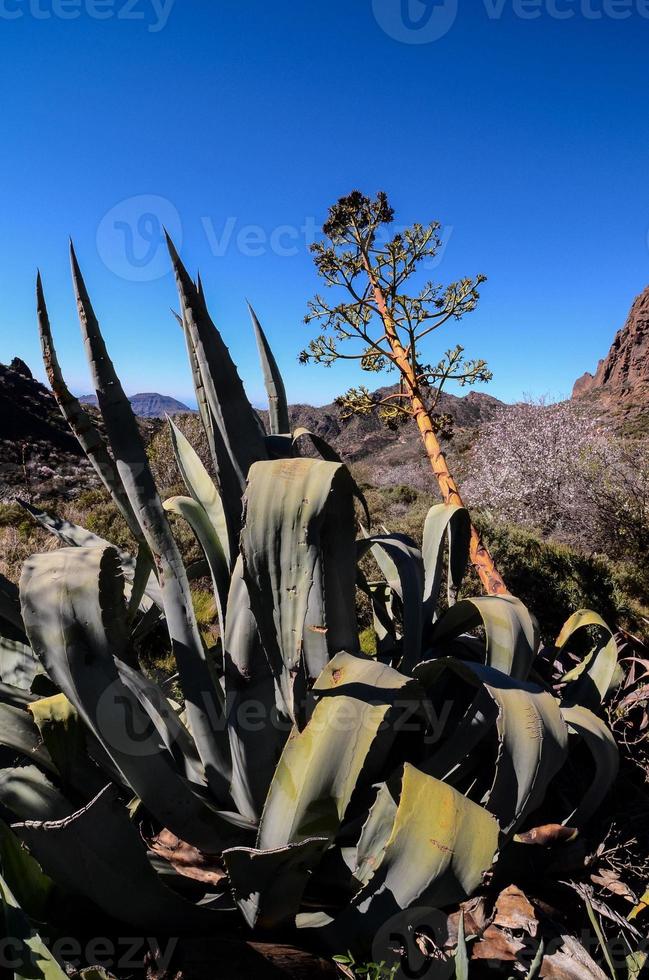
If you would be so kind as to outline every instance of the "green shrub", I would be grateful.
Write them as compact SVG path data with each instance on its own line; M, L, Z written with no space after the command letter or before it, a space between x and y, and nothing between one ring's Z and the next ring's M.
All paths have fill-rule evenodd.
M482 514L476 514L476 522L496 560L500 571L512 592L524 602L537 615L544 640L551 641L556 638L565 619L578 608L596 608L610 624L627 625L639 632L643 628L625 590L624 581L615 565L602 556L585 556L564 545L542 539L527 530L496 523ZM470 591L476 584L469 579L467 586Z

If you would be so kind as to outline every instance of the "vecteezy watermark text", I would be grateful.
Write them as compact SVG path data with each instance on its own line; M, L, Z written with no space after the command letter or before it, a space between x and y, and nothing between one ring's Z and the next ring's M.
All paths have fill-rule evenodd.
M51 940L44 935L43 941L56 960L78 967L86 963L109 970L141 971L148 962L155 966L161 974L166 975L178 944L178 938L172 938L160 943L156 937L121 937L116 939L102 936L90 938L82 942L73 937L56 937ZM23 938L4 936L0 941L0 969L17 971L30 963L31 954Z
M466 6L481 7L489 21L496 22L509 15L524 21L533 21L545 18L557 21L568 21L579 18L587 21L628 20L634 17L649 21L649 0L481 0L481 4L476 4L474 0L465 0ZM460 10L460 0L372 0L372 9L375 19L385 34L397 41L412 45L429 44L446 36L454 26Z
M76 20L82 17L102 21L110 20L140 22L144 23L150 33L158 33L167 25L175 0L0 0L0 20L14 21L26 18L42 21L55 20Z
M107 268L123 280L144 282L159 279L170 271L170 267L165 238L166 229L177 248L181 249L184 229L180 214L171 201L159 195L141 194L123 200L110 208L98 224L96 240L98 253ZM311 246L322 239L321 225L314 216L306 216L296 223L267 226L242 222L238 216L215 217L204 215L194 221L204 236L210 254L216 259L233 252L247 258L259 258L268 254L283 258L293 258L308 252ZM423 268L429 271L441 264L453 232L453 226L449 225L439 229L441 244L437 253L424 261ZM376 237L380 243L406 228L392 225L386 235Z

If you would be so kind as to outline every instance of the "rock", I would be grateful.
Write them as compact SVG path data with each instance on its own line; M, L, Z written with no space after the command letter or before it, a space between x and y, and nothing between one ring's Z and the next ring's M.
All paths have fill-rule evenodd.
M649 286L635 299L625 325L617 334L607 357L600 361L597 371L592 380L591 388L607 387L624 389L643 383L649 383Z
M573 399L588 400L606 416L611 417L615 426L631 434L649 429L649 286L635 299L624 327L617 333L607 356L601 360L594 375L587 372L575 382L572 395Z
M22 359L16 357L11 360L10 369L18 373L31 380L33 376L31 371L27 365Z
M11 500L18 494L35 499L60 493L63 479L67 478L72 494L97 484L93 470L67 426L50 391L34 378L28 366L19 358L14 358L9 366L0 365L0 451L2 462L0 473L0 500Z

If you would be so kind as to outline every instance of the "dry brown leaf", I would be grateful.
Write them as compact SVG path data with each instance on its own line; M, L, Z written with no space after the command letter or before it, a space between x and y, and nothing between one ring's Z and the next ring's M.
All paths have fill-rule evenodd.
M574 840L578 834L578 830L558 824L547 824L532 829L524 833L515 836L515 840L521 843L526 844L548 847Z
M642 940L643 936L635 926L616 911L595 895L593 887L582 882L567 880L559 883L565 885L574 890L584 900L590 901L594 910L603 916L614 922L624 931L628 931L638 939Z
M525 949L525 943L518 939L508 934L503 930L495 925L491 925L485 931L481 939L472 946L471 958L475 960L493 960L497 962L513 962L517 960L520 952Z
M622 897L634 905L637 901L637 898L624 882L620 879L618 874L610 868L600 868L597 873L591 875L591 882L604 888L611 893Z
M546 980L607 980L607 976L596 963L580 943L573 937L566 935L561 937L562 948L548 955L544 956L541 969L540 976Z
M461 904L456 912L449 915L447 921L448 935L444 945L449 948L455 948L457 944L460 915L464 914L464 928L466 937L481 936L490 921L487 911L487 904L484 896L477 896Z
M164 829L150 842L151 850L168 861L179 874L212 885L219 885L226 876L222 863L218 857L207 855L178 838L168 830Z
M494 925L514 932L523 931L527 933L533 938L537 935L539 924L533 907L523 892L516 885L511 885L500 894L496 902L496 913L493 921Z

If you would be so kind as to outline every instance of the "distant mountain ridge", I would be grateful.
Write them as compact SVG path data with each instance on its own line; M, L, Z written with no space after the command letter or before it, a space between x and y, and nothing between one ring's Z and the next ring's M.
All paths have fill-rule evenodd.
M407 421L393 430L387 429L376 414L356 416L342 420L339 407L333 403L318 407L301 404L288 406L291 428L304 427L329 442L341 455L346 462L361 464L366 467L371 481L377 485L391 485L408 484L425 488L430 487L430 468L417 427ZM444 440L444 448L453 464L472 440L479 425L492 419L498 410L507 406L503 402L483 392L474 390L462 397L445 392L441 394L436 411L451 416L455 436L449 441ZM395 391L394 387L379 389L377 393L382 397ZM266 421L266 412L260 412L261 417Z
M26 489L36 497L61 494L69 497L96 483L94 473L60 414L52 393L32 376L28 367L17 358L8 366L0 365L0 447L3 451L0 461L0 500L12 498L16 492L24 493ZM378 484L408 483L429 485L430 476L419 434L414 426L405 424L393 431L386 429L376 416L357 416L344 420L337 405L333 403L324 406L292 405L289 410L292 429L303 426L329 441L347 462L367 465ZM453 417L457 435L447 446L452 455L464 446L481 423L490 419L503 403L488 394L474 391L464 397L443 393L437 410ZM156 393L139 393L130 399L145 440L152 438L164 416L192 412L179 400ZM99 413L94 410L96 396L87 395L81 399L93 413L97 426L104 427ZM386 388L378 392L384 395L393 390ZM260 416L265 419L268 413L261 411Z
M135 414L143 418L163 418L168 415L192 413L194 411L183 403L172 397L155 393L138 393L129 398ZM80 395L79 402L97 407L97 395Z

